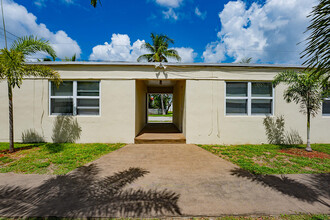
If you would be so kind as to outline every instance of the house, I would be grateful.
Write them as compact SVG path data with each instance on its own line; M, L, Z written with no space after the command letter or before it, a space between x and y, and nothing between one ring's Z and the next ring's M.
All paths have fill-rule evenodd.
M271 82L277 73L287 69L304 70L303 66L291 66L256 64L215 64L195 63L191 64L171 63L162 63L82 62L42 62L37 64L50 66L60 73L63 83L58 89L50 80L38 78L31 78L25 79L20 89L14 88L14 117L15 141L21 141L22 132L32 128L44 137L46 141L51 142L54 121L58 115L65 114L75 116L82 130L79 142L83 143L96 142L113 142L134 143L136 137L147 124L147 93L173 93L173 123L185 138L187 143L204 144L254 144L267 143L267 138L263 121L266 115L275 116L284 115L286 130L296 130L305 141L306 129L306 116L300 113L299 105L293 103L287 104L283 98L284 85L273 88ZM311 141L315 143L330 143L330 100L326 99L321 111L311 122ZM0 142L8 142L8 111L7 84L3 80L0 84L0 131Z

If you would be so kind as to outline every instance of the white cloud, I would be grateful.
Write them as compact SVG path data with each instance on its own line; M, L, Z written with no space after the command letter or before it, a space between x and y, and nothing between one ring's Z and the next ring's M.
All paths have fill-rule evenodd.
M141 47L145 42L144 40L139 40L135 41L131 46L131 42L129 36L125 34L113 34L111 38L111 42L110 43L106 42L102 45L98 45L93 48L93 52L88 59L92 60L115 61L128 61L135 62L139 56L145 53L147 53L147 51L142 50Z
M223 10L219 15L221 24L221 30L218 34L219 41L208 44L203 54L204 62L220 62L226 59L226 56L233 57L236 61L246 57L251 57L259 62L290 63L302 63L299 59L299 53L305 48L303 44L296 45L307 37L303 33L309 23L309 19L305 17L310 13L317 0L269 0L262 6L254 2L248 9L243 1L231 1L226 4Z
M73 4L75 0L61 0L63 1L67 4Z
M225 60L226 56L225 52L225 48L223 44L216 42L212 42L206 46L206 50L203 53L204 62L211 63L215 63L220 62L224 60Z
M45 3L46 0L35 0L34 3L36 6L41 7L45 7L46 6Z
M196 58L197 54L192 48L178 47L180 48L172 48L170 49L175 49L178 53L181 58L181 62L186 63L193 63L195 58ZM177 61L173 59L169 59L169 62L177 62Z
M24 36L33 34L33 35L47 40L51 43L54 48L56 52L58 57L63 58L66 56L70 57L75 53L79 59L81 52L81 50L77 42L68 36L65 32L61 30L54 33L49 30L46 25L41 23L39 25L36 21L37 17L31 13L29 13L25 7L16 3L11 0L4 0L5 18L7 31L16 35L17 36ZM15 38L13 35L7 34L9 43L12 43ZM4 48L4 42L0 41L0 46Z
M162 6L172 8L176 8L180 6L183 0L156 0L156 3Z
M39 7L45 7L46 5L46 1L49 1L47 0L34 0L34 4ZM61 0L62 3L69 4L74 4L75 2L75 0Z
M205 11L206 12L201 12L199 8L197 6L195 9L195 14L199 17L204 20L206 17L207 12Z
M164 16L165 19L172 19L177 20L178 18L178 16L171 7L170 9L169 7L168 11L164 11L162 12Z
M137 40L132 45L130 38L127 34L113 34L110 43L106 42L102 45L98 45L93 48L93 51L88 60L105 61L119 61L136 62L138 57L143 54L150 53L146 50L140 48L145 42L145 40ZM172 49L176 49L181 57L183 62L193 62L197 55L192 48L187 48L182 47L178 48L170 48ZM175 60L169 59L170 62L174 62Z

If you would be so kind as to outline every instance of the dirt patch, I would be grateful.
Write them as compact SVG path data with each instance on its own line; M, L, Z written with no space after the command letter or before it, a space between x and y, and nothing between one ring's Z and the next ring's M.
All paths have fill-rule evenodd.
M25 146L27 147L15 148L13 153L16 152L18 152L24 150L30 149L36 147L34 146ZM9 150L10 149L4 149L6 150L1 150L0 153L0 155L6 153L10 153Z
M279 150L279 152L288 154L303 157L312 158L329 159L330 159L330 155L326 153L314 151L312 152L307 152L307 151L303 149L292 148L290 149L285 149Z

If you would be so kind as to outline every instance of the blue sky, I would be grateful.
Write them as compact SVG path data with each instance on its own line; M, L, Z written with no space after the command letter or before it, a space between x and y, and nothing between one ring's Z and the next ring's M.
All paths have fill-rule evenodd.
M138 56L145 52L139 48L144 41L150 41L150 32L166 34L175 40L173 47L177 49L183 58L183 62L234 62L246 57L253 57L255 63L284 63L297 64L302 62L299 58L299 53L303 48L303 44L296 45L306 37L303 33L309 23L306 17L311 10L316 1L308 0L276 0L260 1L196 0L102 0L100 5L95 9L89 5L90 0L4 0L4 6L7 30L16 36L9 34L10 41L18 36L33 34L49 40L54 46L59 57L72 56L75 52L80 60L127 61L135 61ZM43 54L38 54L34 58L42 58ZM3 46L3 33L1 36L1 46Z

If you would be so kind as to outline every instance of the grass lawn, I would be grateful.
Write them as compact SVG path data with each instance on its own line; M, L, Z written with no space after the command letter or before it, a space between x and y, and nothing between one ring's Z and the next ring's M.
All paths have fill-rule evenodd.
M173 115L173 113L169 113L165 115L159 114L154 115L156 114L148 114L148 116L153 117L172 117Z
M10 172L32 174L30 173L43 174L65 174L72 170L96 159L103 155L123 147L126 144L75 144L71 143L57 144L50 143L36 144L27 144L15 143L16 152L11 154L5 151L9 148L9 143L0 143L0 172L3 173Z
M209 145L198 145L201 147L220 157L230 161L248 171L255 174L283 174L306 173L330 173L330 144L312 144L313 153L304 152L305 145L294 146L276 145L239 145L231 146Z

